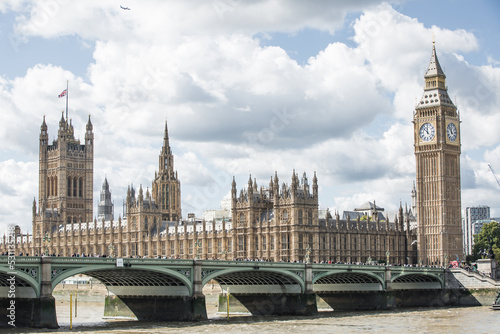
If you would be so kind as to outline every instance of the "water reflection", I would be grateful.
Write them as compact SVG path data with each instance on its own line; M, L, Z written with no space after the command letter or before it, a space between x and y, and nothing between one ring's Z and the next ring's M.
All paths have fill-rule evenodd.
M183 333L230 332L234 334L241 333L302 332L339 333L364 333L368 331L376 333L457 333L461 332L480 333L489 333L498 327L500 312L494 311L487 307L444 308L428 309L407 309L391 311L343 312L326 311L314 316L303 316L259 317L236 315L230 316L229 322L225 315L216 313L215 296L207 296L207 308L209 320L202 322L171 322L167 323L155 322L146 323L128 319L103 319L104 301L85 300L83 296L78 301L78 316L73 319L73 331L69 330L69 298L64 299L58 298L56 302L58 321L61 328L57 330L26 329L6 332L15 333L62 333L77 332L100 333Z

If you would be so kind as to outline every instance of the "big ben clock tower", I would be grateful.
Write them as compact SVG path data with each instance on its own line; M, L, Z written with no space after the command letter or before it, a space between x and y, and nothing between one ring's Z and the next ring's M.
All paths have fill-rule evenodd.
M462 257L461 200L460 175L460 156L461 152L460 133L460 119L456 108L448 94L445 80L446 76L442 70L437 57L434 42L429 66L425 75L425 86L423 95L415 110L413 121L414 125L414 145L416 161L417 207L419 263L429 265L442 265L451 260Z

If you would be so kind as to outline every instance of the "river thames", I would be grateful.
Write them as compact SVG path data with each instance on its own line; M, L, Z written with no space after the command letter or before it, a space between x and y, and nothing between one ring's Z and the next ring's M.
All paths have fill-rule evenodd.
M76 332L97 333L244 333L362 333L370 332L383 333L496 333L500 325L500 311L494 311L489 307L434 308L430 309L426 308L404 309L388 311L347 312L324 311L315 316L254 317L247 315L232 315L228 320L224 314L216 313L216 308L207 297L207 308L209 320L201 322L174 322L166 323L152 322L146 323L128 319L104 319L102 315L104 306L102 302L79 302L77 317L72 321L73 330L69 329L69 302L58 300L57 309L58 322L61 328L57 330L41 329L20 329L3 331L7 333L72 333Z

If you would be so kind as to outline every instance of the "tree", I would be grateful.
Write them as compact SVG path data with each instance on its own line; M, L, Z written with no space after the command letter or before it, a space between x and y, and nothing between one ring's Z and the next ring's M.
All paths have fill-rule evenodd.
M492 222L484 224L481 230L478 234L474 235L474 244L472 252L472 257L474 261L482 258L486 258L485 254L491 247L496 260L498 261L500 258L500 225L497 221L492 221Z

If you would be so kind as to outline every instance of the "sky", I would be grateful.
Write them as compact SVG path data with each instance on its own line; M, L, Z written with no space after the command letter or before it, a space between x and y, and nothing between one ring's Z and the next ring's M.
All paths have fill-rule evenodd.
M45 115L50 140L56 139L59 120L66 101L57 97L69 81L69 113L77 138L83 139L89 114L94 127L94 216L105 176L109 182L115 209L115 219L122 214L122 203L129 185L151 189L163 140L164 124L168 121L170 144L181 185L183 218L192 212L199 216L206 210L219 208L221 200L229 196L233 175L239 190L246 186L250 176L265 187L276 171L281 182L290 184L292 173L306 173L311 183L315 172L319 183L319 208L342 212L371 201L393 213L401 205L411 205L411 192L415 178L412 118L416 102L423 94L424 75L428 66L434 39L439 60L447 78L448 92L460 110L462 151L461 158L462 208L488 204L494 217L500 216L500 187L488 165L500 172L500 19L500 2L455 0L433 1L292 1L288 0L140 1L71 1L63 0L29 1L4 0L0 2L0 105L3 129L0 134L0 231L14 223L31 232L33 198L38 202L38 150L40 127Z

